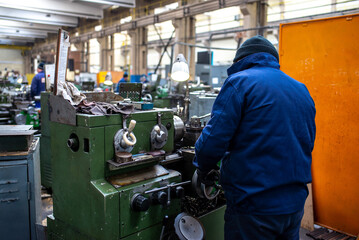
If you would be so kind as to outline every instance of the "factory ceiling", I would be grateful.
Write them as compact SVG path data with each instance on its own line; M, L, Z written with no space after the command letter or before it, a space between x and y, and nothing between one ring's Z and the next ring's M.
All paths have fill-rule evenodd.
M135 0L31 0L18 0L14 1L4 0L0 0L0 44L21 45L26 45L35 41L36 38L46 38L48 33L56 33L60 27L77 27L79 22L79 18L92 19L103 19L103 10L112 6L131 8L135 7Z

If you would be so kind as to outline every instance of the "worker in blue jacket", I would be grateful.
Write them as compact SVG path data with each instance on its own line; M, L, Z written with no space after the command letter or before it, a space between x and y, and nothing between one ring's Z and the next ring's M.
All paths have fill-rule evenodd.
M130 82L128 80L128 75L126 71L123 76L118 82L116 85L116 87L115 92L119 92L119 87L120 83L126 83Z
M299 232L300 224L303 214L304 204L308 194L307 183L311 183L311 162L316 130L315 123L315 105L305 85L295 80L280 70L278 53L272 44L262 36L256 36L244 42L241 47L237 50L233 65L228 69L228 76L213 106L211 118L195 145L196 156L194 160L200 182L209 185L213 184L213 180L207 173L216 168L218 162L222 159L220 181L224 190L227 203L227 207L225 215L225 239L233 239L237 240L246 239L252 240L259 239L299 239Z
M42 62L38 65L37 70L38 73L33 77L31 84L31 95L33 99L35 96L39 96L42 91L45 91L45 74L43 70L44 70L44 63Z

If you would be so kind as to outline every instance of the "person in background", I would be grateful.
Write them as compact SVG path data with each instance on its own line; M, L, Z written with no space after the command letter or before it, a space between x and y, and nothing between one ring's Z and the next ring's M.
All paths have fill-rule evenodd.
M144 74L142 74L140 80L141 83L149 83L147 76Z
M115 92L119 92L119 87L120 83L125 83L129 82L128 75L126 71L123 75L124 76L120 79L116 85L116 89Z
M34 98L35 96L39 96L42 91L45 91L45 74L43 70L44 70L44 63L42 62L38 65L37 69L37 73L32 80L31 85L31 97Z
M316 133L315 118L316 112L314 102L306 86L287 75L280 70L278 52L270 42L261 36L256 36L245 41L237 51L232 66L227 70L228 76L213 106L211 118L195 145L195 155L194 164L197 168L198 179L204 184L209 186L214 185L215 180L210 173L212 169L217 169L217 163L221 160L221 169L220 182L223 188L227 202L225 217L225 240L250 240L255 239L268 240L276 239L299 240L299 229L304 210L304 204L308 194L307 184L312 181L311 170L312 153Z

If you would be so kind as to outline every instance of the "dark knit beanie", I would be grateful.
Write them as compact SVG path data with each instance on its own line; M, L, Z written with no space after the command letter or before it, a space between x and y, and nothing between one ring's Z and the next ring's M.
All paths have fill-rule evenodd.
M245 41L240 47L237 51L234 59L233 62L236 62L241 59L251 54L257 53L260 52L265 52L269 53L275 57L278 61L279 63L279 56L277 51L275 47L268 40L263 37L259 35L257 35Z
M44 62L40 62L42 63L39 63L37 68L43 70L44 70L44 64L45 66Z

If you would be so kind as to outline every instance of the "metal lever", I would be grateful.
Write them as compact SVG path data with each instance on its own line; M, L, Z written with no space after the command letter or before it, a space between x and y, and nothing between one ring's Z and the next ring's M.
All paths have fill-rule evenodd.
M157 124L154 128L154 130L158 133L156 134L160 135L161 130L159 126Z
M135 120L131 120L129 124L128 131L130 134L132 132L136 125L136 121Z
M202 116L199 116L198 119L201 119L211 116L211 113L209 113Z
M168 223L169 218L168 215L165 215L165 216L162 223L163 223L162 229L161 231L160 240L163 240L165 229Z

